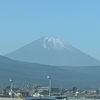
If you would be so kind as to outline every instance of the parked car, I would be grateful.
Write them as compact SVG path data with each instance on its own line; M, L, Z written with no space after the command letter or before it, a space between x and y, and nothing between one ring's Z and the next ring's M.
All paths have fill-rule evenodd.
M66 96L56 96L54 97L58 100L68 100L68 97Z

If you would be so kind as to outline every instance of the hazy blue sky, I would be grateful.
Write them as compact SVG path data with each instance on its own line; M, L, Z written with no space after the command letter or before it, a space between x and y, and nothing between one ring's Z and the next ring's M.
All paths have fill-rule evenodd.
M32 42L37 39L43 36L55 36L61 39L62 40L67 42L78 49L91 56L99 60L100 60L100 0L0 0L0 55L4 55L17 49L27 44Z

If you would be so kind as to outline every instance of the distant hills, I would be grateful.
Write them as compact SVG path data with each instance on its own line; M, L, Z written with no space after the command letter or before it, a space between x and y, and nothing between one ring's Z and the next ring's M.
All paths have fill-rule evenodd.
M5 56L15 60L28 62L44 64L48 65L67 66L96 66L100 65L100 61L99 61L92 57L84 53L67 43L62 41L58 38L54 37L43 37L39 39L35 41L34 41L31 43L26 45L21 48L6 55Z
M68 66L53 66L41 64L35 63L31 63L16 61L3 56L0 56L0 83L9 83L9 78L13 78L14 83L16 84L20 84L24 83L29 84L39 84L44 86L48 86L49 84L49 80L47 78L48 74L51 77L52 81L52 86L53 86L60 87L58 86L66 87L70 87L74 86L86 88L92 87L92 88L96 87L97 89L100 85L100 79L99 81L100 73L100 66L87 66L82 67Z
M51 77L52 81L52 86L72 87L73 86L81 87L86 88L92 87L93 88L97 87L96 88L100 87L100 79L99 81L100 75L100 61L99 61L92 57L84 53L67 43L62 41L58 38L52 37L43 37L23 47L4 56L0 56L0 78L1 82L9 82L9 78L13 78L15 83L18 84L26 83L31 84L49 85L49 81L47 78L48 74Z

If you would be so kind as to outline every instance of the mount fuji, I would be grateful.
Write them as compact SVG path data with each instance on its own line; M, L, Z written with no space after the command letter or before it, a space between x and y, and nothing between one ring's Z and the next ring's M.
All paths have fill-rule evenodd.
M44 64L49 65L66 66L64 65L71 66L96 66L100 65L100 61L99 61L92 57L84 53L72 46L66 42L64 42L58 38L54 37L43 37L36 40L31 43L26 45L21 48L6 55L5 56L15 60L29 62Z

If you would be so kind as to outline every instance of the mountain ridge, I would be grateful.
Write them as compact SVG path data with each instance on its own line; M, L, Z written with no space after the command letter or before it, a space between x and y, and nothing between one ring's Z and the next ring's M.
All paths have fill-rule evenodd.
M54 66L39 64L35 63L31 63L23 62L12 60L8 58L7 57L8 61L6 59L4 63L4 61L0 59L0 78L2 83L9 83L9 78L12 78L15 85L19 84L21 85L22 83L35 84L39 84L44 86L48 86L49 83L48 82L47 76L49 75L51 77L52 81L52 86L60 87L58 86L66 87L70 87L75 86L83 88L85 87L88 88L94 87L98 88L99 87L100 79L99 81L100 73L100 66L96 67L97 66L89 67L81 67L77 68L69 66L65 66L66 68L65 70L62 65L59 69L59 66ZM6 58L2 56L1 58L3 59ZM96 73L96 74L93 73L97 72ZM88 72L85 71L87 70Z
M92 57L84 53L67 43L62 41L58 38L52 37L42 37L37 40L33 41L33 42L26 45L21 48L6 55L5 56L15 60L24 61L28 62L39 63L49 65L56 65L61 66L59 65L63 66L61 65L65 66L63 65L72 66L87 66L96 65L100 65L100 61L99 61Z

